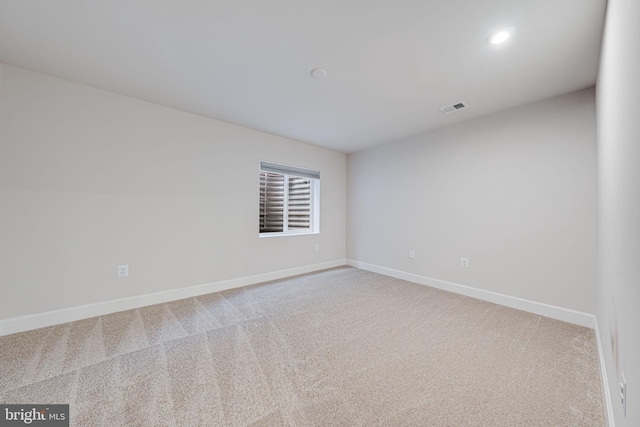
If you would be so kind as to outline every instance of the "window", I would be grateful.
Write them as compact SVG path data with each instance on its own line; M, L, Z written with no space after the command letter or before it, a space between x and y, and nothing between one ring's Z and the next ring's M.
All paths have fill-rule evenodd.
M259 229L260 236L303 234L319 233L319 197L320 175L319 171L269 162L260 161L260 196Z

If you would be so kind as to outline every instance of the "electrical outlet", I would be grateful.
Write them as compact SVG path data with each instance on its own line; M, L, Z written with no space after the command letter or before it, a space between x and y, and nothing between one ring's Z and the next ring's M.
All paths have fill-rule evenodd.
M409 250L409 258L411 259L415 259L415 250Z
M469 268L469 258L463 257L460 258L460 263L461 267Z
M118 277L127 277L129 274L129 265L118 265L117 269L117 273Z
M626 384L626 380L624 374L625 373L621 373L620 384L620 396L621 402L623 409L623 415L624 415L626 419L626 415L627 399L626 392L627 389Z
M316 243L318 244L315 244L315 251L320 251L320 244Z

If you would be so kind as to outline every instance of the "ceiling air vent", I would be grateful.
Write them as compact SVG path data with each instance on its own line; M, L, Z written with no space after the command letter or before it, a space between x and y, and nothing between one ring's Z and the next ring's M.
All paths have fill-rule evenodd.
M467 107L469 105L464 101L462 101L455 104L448 106L440 108L440 112L441 111L446 114L462 109Z

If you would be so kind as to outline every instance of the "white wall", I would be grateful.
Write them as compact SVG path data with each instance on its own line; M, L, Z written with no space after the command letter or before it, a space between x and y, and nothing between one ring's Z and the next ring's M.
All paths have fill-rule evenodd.
M30 314L129 297L338 260L345 258L346 155L168 108L5 65L0 66L0 85L0 320ZM320 235L258 238L258 165L262 159L322 170ZM117 279L116 265L130 264L130 277ZM315 252L314 244L321 243L321 252Z
M640 3L636 0L609 0L597 90L598 136L598 255L597 317L600 335L602 339L605 364L611 394L616 427L640 426L640 64ZM623 372L627 383L627 414L625 419L619 397L618 382Z
M348 159L347 258L352 260L583 312L594 313L596 243L595 105L593 89L589 89L441 129L400 142L351 154ZM470 268L460 268L460 257L469 257ZM408 259L409 249L416 250L416 260Z

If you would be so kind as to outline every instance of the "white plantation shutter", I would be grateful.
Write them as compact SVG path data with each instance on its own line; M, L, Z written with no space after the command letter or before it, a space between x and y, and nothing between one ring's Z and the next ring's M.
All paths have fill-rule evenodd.
M288 229L310 229L311 225L311 180L307 178L293 177L289 176L288 213Z
M284 216L284 176L279 174L260 172L260 233L269 232L283 232Z
M302 168L261 161L260 184L260 198L259 229L260 233L301 233L314 231L314 182L319 179L320 172Z

